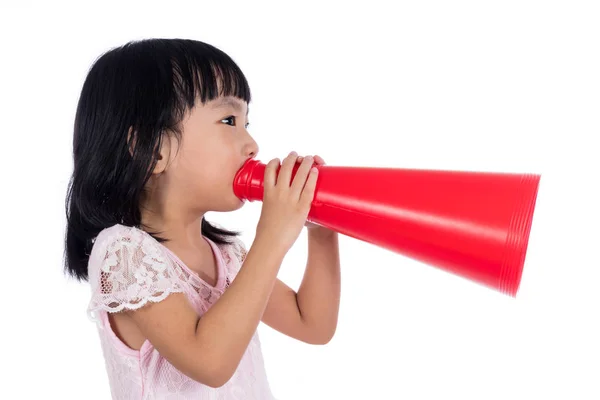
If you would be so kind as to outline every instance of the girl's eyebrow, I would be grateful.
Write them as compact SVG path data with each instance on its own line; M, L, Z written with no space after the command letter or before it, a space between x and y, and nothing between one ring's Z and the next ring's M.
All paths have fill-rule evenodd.
M213 104L212 108L216 109L229 107L233 108L236 112L242 113L243 107L242 103L238 100L231 97L223 97L218 100ZM249 108L247 108L246 114L247 116L249 112Z

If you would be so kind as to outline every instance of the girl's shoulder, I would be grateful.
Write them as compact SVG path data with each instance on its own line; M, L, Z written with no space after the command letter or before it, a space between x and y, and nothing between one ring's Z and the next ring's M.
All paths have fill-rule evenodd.
M88 267L88 272L91 276L93 271L99 268L104 270L104 272L108 272L109 267L115 267L115 263L120 264L121 268L127 267L133 269L142 264L166 264L168 258L162 249L162 245L153 237L148 233L141 229L135 227L116 224L101 231L93 241L93 245L90 255Z
M150 235L146 232L135 227L127 226L116 224L101 231L94 240L88 263L88 274L91 278L99 273L103 267L106 271L107 263L110 264L118 263L122 264L128 261L144 261L144 254L149 253L158 255L159 251L158 242Z
M93 245L92 252L96 249L109 245L113 245L118 242L121 243L125 242L134 245L140 245L148 236L153 239L148 233L138 228L119 224L112 225L113 226L103 229L96 237L93 241Z
M146 232L138 228L120 225L116 225L105 229L98 234L93 245L88 265L88 276L93 295L91 309L101 309L114 312L124 309L137 309L149 301L159 301L171 293L184 291L184 283L181 278L181 274L173 267L173 263L163 251L159 242Z

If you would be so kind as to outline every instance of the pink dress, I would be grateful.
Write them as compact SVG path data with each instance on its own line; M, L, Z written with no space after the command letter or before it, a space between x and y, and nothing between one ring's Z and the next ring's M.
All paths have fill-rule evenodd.
M145 341L139 351L126 346L112 331L107 312L138 309L149 302L160 302L172 293L184 293L199 315L207 311L218 299L235 277L240 268L246 253L243 243L236 237L234 245L218 245L205 237L212 248L218 265L218 282L213 288L193 272L173 253L147 233L137 228L116 225L102 231L95 240L88 267L92 295L88 310L91 318L96 321L113 399L125 400L142 399L162 399L267 400L274 399L268 383L258 334L255 333L235 373L226 384L218 388L212 388L193 380L180 372L158 353L149 341Z

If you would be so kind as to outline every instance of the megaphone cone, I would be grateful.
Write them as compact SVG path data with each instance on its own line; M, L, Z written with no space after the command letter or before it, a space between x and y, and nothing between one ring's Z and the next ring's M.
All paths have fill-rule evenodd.
M390 250L514 297L519 289L537 195L540 175L526 174L382 168L318 165L319 174L313 202L309 213L308 220L350 237ZM234 192L241 200L262 201L265 164L251 158L238 172L234 181ZM299 165L294 166L294 176Z

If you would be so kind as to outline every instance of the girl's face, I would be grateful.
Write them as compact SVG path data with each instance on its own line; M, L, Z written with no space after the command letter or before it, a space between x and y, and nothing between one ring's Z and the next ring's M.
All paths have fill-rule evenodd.
M235 196L233 189L233 181L236 173L248 159L257 156L258 146L247 130L247 119L248 107L244 101L234 97L220 97L203 105L199 101L182 122L183 134L179 145L176 140L166 140L161 151L162 160L157 167L161 173L159 179L162 197L169 202L175 202L189 210L202 212L213 211L231 211L240 208L244 203Z

